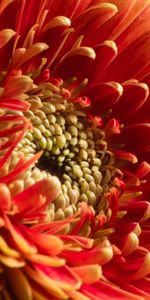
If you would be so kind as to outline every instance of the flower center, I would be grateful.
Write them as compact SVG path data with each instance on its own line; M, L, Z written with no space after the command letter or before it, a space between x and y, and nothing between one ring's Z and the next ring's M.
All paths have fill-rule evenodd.
M87 108L85 108L77 101L71 100L71 96L68 97L67 90L59 88L52 84L49 84L48 89L41 95L38 90L38 95L30 96L29 101L31 105L30 110L26 113L27 117L31 119L33 126L32 131L28 132L25 137L18 146L18 150L24 152L27 156L42 149L43 154L36 167L26 179L26 184L29 185L38 180L43 176L48 176L48 174L56 175L60 179L62 191L51 206L51 218L62 219L75 213L80 202L84 201L95 208L98 212L100 209L107 210L107 204L102 200L104 193L108 191L115 176L115 168L113 167L114 159L113 155L107 148L107 143L105 140L105 134L98 124L94 124L93 119L89 117ZM50 97L47 95L49 91Z

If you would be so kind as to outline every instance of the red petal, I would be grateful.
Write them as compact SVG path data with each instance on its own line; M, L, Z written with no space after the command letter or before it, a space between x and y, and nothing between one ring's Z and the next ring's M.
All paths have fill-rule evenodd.
M1 99L0 102L0 107L8 108L12 110L14 110L25 111L29 109L30 105L29 103L22 100L10 98L10 99L8 98L6 99Z
M81 47L79 48L70 50L68 53L66 53L58 65L56 71L54 71L54 76L58 76L64 78L68 78L76 75L79 70L79 66L83 68L89 61L95 59L95 53L93 49L89 47Z
M69 264L73 265L80 265L93 264L98 263L102 265L109 261L112 258L113 254L112 248L109 244L109 246L98 246L90 250L74 251L64 250L61 254L61 257L65 258Z
M148 219L150 218L150 203L145 201L136 202L138 201L134 202L136 203L129 203L126 205L122 205L121 210L123 210L127 211L127 214L119 221L125 223L132 222L143 222Z
M6 215L4 216L6 228L8 229L11 234L11 236L13 239L17 247L22 253L27 254L32 254L37 252L37 248L26 239L24 237L22 233L22 231L20 231L18 227L11 223L7 216Z
M150 63L149 65L150 57L150 35L148 31L148 34L143 35L140 39L134 42L126 49L119 55L118 55L116 59L110 66L106 71L104 77L103 75L103 80L108 81L112 81L110 80L122 82L131 78L135 78L139 80L141 80L150 73ZM143 68L147 68L147 74L142 72ZM134 59L132 60L129 58L131 57L134 52Z
M138 124L130 125L124 128L119 136L117 136L118 140L122 143L125 143L125 147L130 151L131 151L136 154L144 152L148 152L149 155L149 149L150 150L149 146L150 128L150 124L148 123L141 123L143 124Z
M115 15L117 11L117 7L112 3L99 3L96 5L91 6L85 10L74 19L72 23L72 26L76 28L76 36L80 36L80 35L84 34L85 38L85 43L86 45L92 42L92 33L96 31L96 32L100 37L99 32L100 26Z
M118 102L113 109L113 114L120 120L126 120L128 117L129 116L139 109L145 102L146 101L149 94L149 90L147 85L143 83L134 82L131 80L124 83L123 82L123 87L124 91L122 96L119 100Z
M85 284L81 287L81 291L86 295L92 300L114 300L136 300L142 300L144 299L138 296L127 292L114 285L106 283L107 282L105 282L100 281L92 285L85 285Z
M55 280L56 284L59 287L67 291L79 288L81 284L81 280L80 279L70 268L66 266L58 267L57 269L52 267L48 267L40 265L36 265L36 270L44 274L53 280Z
M19 212L26 211L30 212L30 210L33 211L40 207L42 207L46 205L52 201L54 199L55 199L59 192L60 187L60 183L56 177L52 177L50 178L44 179L36 183L15 196L13 200L18 209ZM28 199L28 201L25 200Z
M81 247L86 248L87 248L87 249L92 247L93 243L93 239L86 238L86 237L70 235L61 235L60 238L64 241L69 242L67 243L71 242L81 246Z
M98 114L102 112L104 112L112 107L118 100L121 96L123 92L122 86L119 84L114 82L111 82L107 83L102 83L98 85L91 87L92 88L86 91L86 95L91 99L92 106L91 107L92 112Z
M16 168L7 175L0 178L0 182L5 183L11 182L13 178L14 179L16 177L25 170L36 161L37 161L42 154L42 151L36 154L30 159L26 162Z

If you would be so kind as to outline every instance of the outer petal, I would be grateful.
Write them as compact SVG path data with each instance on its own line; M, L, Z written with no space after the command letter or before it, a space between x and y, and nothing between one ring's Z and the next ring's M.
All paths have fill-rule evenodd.
M81 291L91 299L94 300L100 300L98 299L107 300L111 300L109 299L116 300L123 300L121 299L128 300L142 300L144 299L136 295L134 295L118 288L117 287L101 281L102 282L98 282L92 285L84 285L81 287Z

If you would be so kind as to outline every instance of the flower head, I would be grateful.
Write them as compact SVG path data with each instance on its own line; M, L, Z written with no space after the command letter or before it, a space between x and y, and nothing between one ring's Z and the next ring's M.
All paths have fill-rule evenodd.
M2 275L1 298L6 299L79 299L83 300L114 299L135 299L143 300L149 298L149 283L150 259L148 238L150 210L149 203L149 138L150 134L149 115L149 76L150 72L149 55L149 23L150 1L139 0L121 1L105 1L101 0L87 1L67 1L62 6L62 1L34 0L10 1L2 0L0 6L0 39L1 43L0 98L0 225L0 264Z

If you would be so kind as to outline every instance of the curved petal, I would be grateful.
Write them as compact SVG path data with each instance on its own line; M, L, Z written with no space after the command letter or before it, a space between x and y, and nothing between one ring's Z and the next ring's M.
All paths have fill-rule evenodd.
M115 106L113 109L113 113L115 117L122 121L128 119L129 116L136 112L139 108L143 106L147 99L149 94L149 90L148 86L144 83L134 82L136 81L130 80L128 81L123 83L123 89L124 91L122 97L120 97L119 101Z

